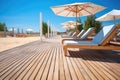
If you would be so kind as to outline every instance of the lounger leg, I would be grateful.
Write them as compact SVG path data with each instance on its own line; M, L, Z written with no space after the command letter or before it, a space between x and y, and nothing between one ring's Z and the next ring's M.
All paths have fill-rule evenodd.
M64 38L62 41L62 45L64 42Z
M63 48L64 52L64 56L67 56L67 47L65 45Z

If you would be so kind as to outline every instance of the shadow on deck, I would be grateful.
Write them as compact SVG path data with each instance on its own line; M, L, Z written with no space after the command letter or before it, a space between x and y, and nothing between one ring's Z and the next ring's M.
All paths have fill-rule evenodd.
M85 60L89 60L98 61L106 62L115 63L120 63L120 51L116 51L106 50L86 50L88 49L84 50L74 51L70 50L72 51L69 50L69 57L81 58Z

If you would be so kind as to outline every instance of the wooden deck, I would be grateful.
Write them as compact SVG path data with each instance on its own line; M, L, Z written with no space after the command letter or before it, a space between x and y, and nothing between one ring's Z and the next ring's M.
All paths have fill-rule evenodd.
M87 50L69 50L69 56L65 57L63 51L61 42L60 38L58 38L53 39L45 40L41 43L40 41L37 41L21 46L5 51L1 52L0 55L0 80L120 80L120 51L107 51Z

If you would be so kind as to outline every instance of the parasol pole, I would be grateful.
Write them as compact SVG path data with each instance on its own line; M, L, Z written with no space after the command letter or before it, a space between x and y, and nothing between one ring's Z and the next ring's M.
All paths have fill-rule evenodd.
M115 24L115 16L113 16L114 20L114 26Z
M76 6L76 39L77 37L78 32L77 29L78 29L77 24L77 4Z
M42 13L40 11L40 39L42 42Z

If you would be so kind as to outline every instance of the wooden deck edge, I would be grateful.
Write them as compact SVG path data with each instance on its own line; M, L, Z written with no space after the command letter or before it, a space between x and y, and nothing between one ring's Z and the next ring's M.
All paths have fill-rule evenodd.
M63 48L65 57L67 54L67 49L70 48L76 48L85 49L89 49L102 50L120 50L120 46L111 45L103 46L93 46L89 45L85 46L81 45L64 45Z

